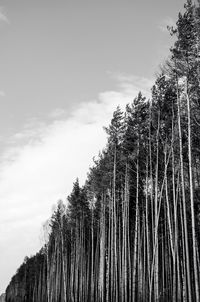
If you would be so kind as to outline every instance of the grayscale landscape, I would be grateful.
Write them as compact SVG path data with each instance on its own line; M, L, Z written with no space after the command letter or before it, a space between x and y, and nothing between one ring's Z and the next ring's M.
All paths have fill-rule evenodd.
M0 7L0 175L0 302L177 302L200 302L200 69L200 0L157 0L149 1L117 0L42 0L0 0Z

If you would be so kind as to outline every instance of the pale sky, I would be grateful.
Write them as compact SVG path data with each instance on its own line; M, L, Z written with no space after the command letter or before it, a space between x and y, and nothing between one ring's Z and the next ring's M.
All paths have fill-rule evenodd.
M167 58L172 41L165 26L176 23L178 12L183 9L184 0L64 0L0 0L0 150L0 293L5 291L6 287L25 257L35 254L41 246L41 225L51 216L52 206L61 198L65 201L67 196L71 191L73 183L78 176L82 185L85 181L87 172L92 160L105 145L106 137L102 127L109 124L114 109L119 105L123 107L135 97L140 90L148 97L159 65Z

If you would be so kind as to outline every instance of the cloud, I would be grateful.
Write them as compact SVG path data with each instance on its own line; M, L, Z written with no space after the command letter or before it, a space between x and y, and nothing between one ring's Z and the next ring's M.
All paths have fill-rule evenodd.
M56 109L50 112L49 115L50 118L54 119L62 117L66 114L65 110L61 108L56 108Z
M119 104L124 109L126 104L131 102L141 89L149 93L151 80L127 75L118 74L114 76L117 79L118 89L111 91L101 92L97 98L86 103L82 103L71 113L56 109L54 113L47 114L46 120L41 121L37 118L31 119L20 132L16 133L10 139L10 146L0 157L0 233L1 231L0 244L1 253L0 262L0 282L1 286L0 291L8 284L9 280L23 260L25 256L35 253L39 248L40 244L39 240L41 227L45 220L50 217L52 205L60 199L66 200L67 195L71 192L73 183L78 176L82 185L84 183L89 168L92 164L92 158L100 152L106 143L106 135L102 128L103 126L107 126L110 121L113 112ZM9 257L9 265L4 265L5 257Z
M0 91L0 97L5 97L5 95L6 95L4 91Z
M143 77L132 75L127 74L118 72L119 73L108 72L109 75L119 83L119 87L120 87L122 91L126 91L127 96L132 94L132 98L134 98L138 93L140 91L148 98L150 98L151 94L151 90L154 80Z
M10 23L10 22L3 7L0 7L0 22L4 22L8 24Z
M161 24L158 26L161 31L165 33L169 33L168 28L166 27L170 26L168 27L173 27L175 28L176 27L176 23L171 17L167 17L163 20L162 20Z

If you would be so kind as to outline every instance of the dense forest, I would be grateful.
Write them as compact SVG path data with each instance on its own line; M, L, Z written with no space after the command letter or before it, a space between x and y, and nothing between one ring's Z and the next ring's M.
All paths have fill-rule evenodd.
M140 92L126 108L124 113L118 106L114 113L109 126L105 128L108 138L106 147L94 161L83 187L79 185L78 178L74 183L72 192L67 199L67 203L60 201L50 220L44 225L45 245L34 257L26 258L13 277L6 290L6 302L91 302L177 301L200 302L200 129L200 2L195 4L188 0L183 13L179 14L176 27L169 28L169 33L176 40L169 52L169 58L161 68L153 87L151 99L147 99Z

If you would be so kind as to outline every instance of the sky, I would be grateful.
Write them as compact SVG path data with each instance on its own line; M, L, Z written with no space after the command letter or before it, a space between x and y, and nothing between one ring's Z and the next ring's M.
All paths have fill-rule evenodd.
M100 0L0 0L0 200L0 293L4 292L8 284L25 257L35 254L43 244L42 226L52 214L52 210L59 199L65 201L77 176L83 185L89 168L93 164L93 159L106 144L106 135L102 127L108 125L117 106L120 105L122 109L141 91L149 98L152 85L159 70L159 65L163 63L169 54L169 49L173 41L166 29L167 25L175 24L179 12L183 10L184 0Z

